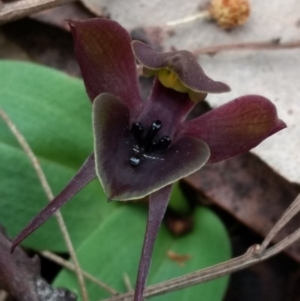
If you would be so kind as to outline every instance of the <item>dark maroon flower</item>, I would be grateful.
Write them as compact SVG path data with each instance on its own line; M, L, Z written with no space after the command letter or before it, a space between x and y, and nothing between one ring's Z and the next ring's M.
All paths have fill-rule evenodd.
M217 162L237 155L249 150L271 135L284 128L285 124L278 119L275 106L264 97L251 95L241 97L190 121L185 121L188 114L198 101L203 100L208 93L220 93L229 91L229 87L223 83L214 81L207 77L191 53L187 51L178 51L161 54L142 43L137 41L132 42L126 30L114 21L103 19L94 19L85 21L69 21L74 40L75 52L81 69L87 92L93 104L93 122L95 141L95 150L64 190L43 210L27 226L13 242L13 248L38 227L75 194L97 175L109 199L124 201L139 198L150 195L148 222L135 292L135 301L141 300L149 268L153 245L167 206L172 187L172 183L200 169L204 164ZM136 68L136 58L144 67L145 76L156 76L149 100L144 103L140 97Z

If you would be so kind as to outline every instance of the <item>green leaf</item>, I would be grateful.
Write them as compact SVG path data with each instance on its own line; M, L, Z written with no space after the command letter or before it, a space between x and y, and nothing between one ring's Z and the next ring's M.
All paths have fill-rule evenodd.
M0 61L0 106L10 117L29 143L37 157L55 194L59 193L75 173L87 157L93 150L93 141L91 119L91 105L86 95L83 84L80 80L71 77L55 70L33 64L9 61ZM47 199L34 170L26 156L16 140L3 121L0 118L0 221L6 228L10 236L15 236L47 203ZM105 195L98 181L95 181L89 185L64 207L62 211L73 242L76 247L115 207L114 204L107 204ZM66 251L65 245L55 219L51 219L24 242L25 246L37 249L46 249L54 251Z
M123 279L124 272L128 274L133 285L135 284L137 269L141 251L146 222L146 209L132 205L122 205L93 232L76 251L82 268L121 292L126 291ZM191 272L230 259L230 243L225 228L217 216L207 208L201 207L195 211L195 226L192 232L180 238L173 237L163 225L160 231L155 246L148 284L153 284ZM199 295L205 301L221 301L229 281L227 276L216 280L165 295L153 297L154 301L178 300L182 301L197 300ZM79 294L77 281L72 271L63 270L55 280L54 285L66 287ZM94 301L109 297L108 293L87 280L86 282L90 300ZM176 254L190 257L181 265L166 254L169 250Z
M185 197L183 192L180 187L180 182L178 181L173 184L173 186L172 193L170 198L169 207L173 209L176 212L180 214L184 214L190 212L191 209Z

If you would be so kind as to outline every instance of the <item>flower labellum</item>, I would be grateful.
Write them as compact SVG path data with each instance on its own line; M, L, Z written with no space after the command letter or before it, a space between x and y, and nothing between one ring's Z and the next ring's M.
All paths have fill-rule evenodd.
M111 20L95 18L83 21L69 21L74 41L75 53L80 66L86 89L92 103L94 139L94 153L89 157L75 176L62 192L44 209L38 214L12 242L12 250L82 188L97 176L110 200L123 201L142 198L149 195L149 212L146 232L136 285L134 301L141 301L150 265L151 256L155 240L167 206L172 188L172 183L195 172L208 163L215 163L238 155L251 149L267 138L285 127L285 123L278 119L275 106L267 99L261 96L251 95L241 97L194 119L186 121L187 116L194 107L197 101L203 100L208 93L222 93L230 90L227 85L209 78L189 51L177 51L166 53L160 53L153 50L147 45L137 41L132 42L126 30L117 23ZM140 97L136 67L136 59L143 65L146 75L155 75L153 88L148 100L144 102Z
M143 72L145 76L149 76L156 75L159 80L165 87L174 89L179 92L188 93L191 100L196 102L205 99L207 93L220 93L229 92L230 88L226 84L212 80L206 75L194 56L191 52L183 50L165 53L160 53L151 49L151 47L139 41L133 41L132 44L133 51L137 59L143 66Z

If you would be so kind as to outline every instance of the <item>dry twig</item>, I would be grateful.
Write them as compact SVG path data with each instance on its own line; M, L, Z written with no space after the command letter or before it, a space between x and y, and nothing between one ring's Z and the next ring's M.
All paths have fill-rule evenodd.
M207 9L206 11L202 11L194 15L183 18L183 19L172 21L167 22L165 26L168 27L176 27L176 26L188 23L201 19L209 19L211 16L209 11Z
M0 108L0 116L7 125L19 143L30 160L35 171L49 201L50 203L54 197L54 196L44 174L36 157L25 139L21 133L20 133L15 125L5 112ZM86 288L84 282L84 280L77 257L64 221L60 211L57 211L55 214L64 239L71 257L74 263L75 269L79 284L82 295L84 301L88 301L88 297Z
M15 20L28 16L35 13L61 5L67 3L76 1L74 0L21 0L17 1L11 1L0 4L0 24L2 24Z
M277 254L300 238L300 228L273 246L265 250L259 245L252 245L244 255L234 258L226 262L201 270L176 278L154 285L150 286L145 289L144 296L146 298L167 293L211 280L246 268L254 264L267 259ZM300 194L289 208L288 208L279 221L270 232L270 233L265 240L267 242L271 238L299 211ZM104 300L105 301L131 301L134 293L130 292ZM268 243L265 242L266 247Z
M123 277L124 281L124 283L128 292L130 292L134 291L134 290L131 283L129 276L127 273L124 273Z
M75 267L73 263L51 252L47 251L43 251L39 253L44 257L62 266L67 269L72 270L70 271L75 271ZM118 295L118 292L114 289L109 286L95 277L83 270L81 270L83 275L86 279L88 279L96 284L100 287L104 289L108 292L113 295Z
M299 195L288 208L266 237L261 245L259 252L264 252L272 240L281 229L300 211L300 195Z
M291 220L300 209L300 194L282 216L282 217L267 236L262 245L255 245L249 248L246 254L228 261L203 270L198 271L167 281L146 288L144 295L146 298L185 288L197 284L201 283L238 271L277 254L300 238L300 229L295 231L284 239L272 247L266 249L271 240L286 223ZM3 110L0 109L0 116L7 124L30 159L37 173L47 195L49 199L53 198L52 193L38 162L32 151L23 136L18 131L15 126ZM127 301L132 300L133 292L132 292L116 296L105 300L108 301ZM66 229L62 228L65 237L66 233ZM82 272L77 264L81 275L82 277Z
M273 41L255 42L243 43L229 44L219 45L207 47L205 47L192 51L195 56L197 56L205 54L215 54L221 52L229 51L244 50L270 50L291 49L300 48L300 40L293 41L289 42L281 43L277 40L271 40Z

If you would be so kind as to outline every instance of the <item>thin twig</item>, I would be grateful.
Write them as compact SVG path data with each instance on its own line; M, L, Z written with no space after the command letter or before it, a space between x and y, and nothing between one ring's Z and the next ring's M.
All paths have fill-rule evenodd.
M300 228L295 231L273 246L265 250L264 251L260 245L254 245L248 249L248 251L243 255L232 259L223 263L204 269L179 277L151 286L145 289L144 296L145 298L149 298L155 296L178 290L198 284L244 269L254 264L267 259L277 254L292 244L300 238ZM298 209L300 194L296 199L283 215L283 216L275 226L275 231L272 229L270 233L267 237L271 237L278 229L278 223L281 228L295 215ZM134 293L130 292L104 300L102 301L131 301Z
M261 245L260 252L264 252L264 251L268 246L277 233L297 214L300 210L300 195L297 196L297 197L284 213L282 216L269 233L266 237Z
M197 56L207 54L213 54L221 52L229 51L244 50L272 50L289 49L300 48L300 40L293 41L289 42L281 43L277 40L273 40L271 41L257 42L241 43L231 44L217 45L215 46L205 47L192 51L195 56Z
M237 257L224 263L219 264L209 268L198 271L179 277L154 285L150 286L146 288L144 293L144 297L147 298L162 294L187 287L219 277L231 272L237 271L250 265L249 260L251 260L256 252L254 252L252 246L247 252L247 253L239 257ZM133 292L129 292L118 296L103 300L104 301L131 301L133 296Z
M275 255L282 251L283 250L287 247L292 244L300 238L300 228L296 230L291 234L286 237L278 243L268 249L264 252L265 259ZM260 249L259 247L258 252L260 255ZM265 256L267 255L268 257Z
M170 21L166 23L166 27L172 27L188 23L192 22L196 20L201 19L210 18L210 14L209 10L207 10L205 11L199 12L198 14L192 15L185 18L173 21Z
M194 50L192 52L196 57L202 55L208 54L209 55L215 54L221 52L231 51L244 50L272 50L293 49L300 48L300 40L293 41L284 43L281 43L277 40L271 40L273 41L257 42L241 43L220 45L205 47ZM137 65L137 70L138 76L143 76L143 65Z
M39 253L44 257L62 266L67 269L72 270L70 271L75 271L75 267L73 263L51 252L47 251L43 251ZM104 289L108 292L113 295L117 295L119 294L117 291L95 277L83 270L81 270L83 275L86 279L88 279L96 284L100 287Z
M10 1L3 3L0 9L0 24L2 24L15 20L25 17L38 12L58 6L64 4L76 1L74 0L20 0L18 1Z
M0 108L0 116L4 121L7 125L21 146L31 162L33 167L36 172L42 186L50 203L54 197L54 196L44 174L36 157L22 134L18 130L16 126L4 111ZM86 288L84 282L84 280L77 257L64 221L60 211L57 211L55 214L64 239L71 257L74 263L75 269L83 299L84 301L88 301L88 297Z
M132 292L134 290L131 283L129 276L126 272L123 276L124 282L125 285L128 292Z

